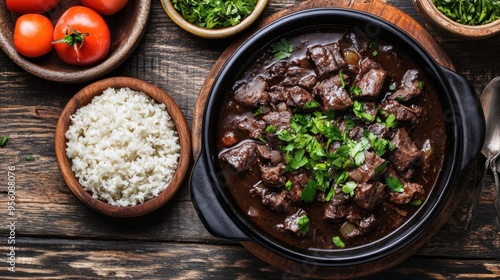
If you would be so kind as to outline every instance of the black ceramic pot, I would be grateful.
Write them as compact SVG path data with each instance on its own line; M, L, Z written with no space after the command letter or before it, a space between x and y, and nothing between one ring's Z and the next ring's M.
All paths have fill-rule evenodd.
M313 9L289 15L266 26L254 34L237 49L222 68L212 86L204 111L202 131L202 151L194 167L190 181L192 200L201 219L210 233L221 238L242 241L250 241L279 256L297 263L319 267L339 267L357 266L388 257L413 244L423 245L419 240L430 232L435 232L446 221L442 217L442 213L458 178L467 170L480 151L484 140L485 124L480 104L471 85L461 76L441 66L413 39L399 28L379 18L358 11L339 9ZM437 183L424 203L413 217L393 233L379 240L363 246L342 250L300 251L286 246L268 236L253 225L235 203L226 187L222 177L217 157L215 133L221 105L220 101L224 95L229 93L234 82L256 56L277 38L303 32L332 27L354 29L392 44L420 65L437 90L445 117L447 136L445 159Z

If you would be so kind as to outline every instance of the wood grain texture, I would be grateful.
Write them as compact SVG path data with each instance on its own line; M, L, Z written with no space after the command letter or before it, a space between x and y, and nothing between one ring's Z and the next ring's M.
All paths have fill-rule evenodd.
M7 207L6 171L8 166L16 166L16 203L17 273L7 271L7 263L0 264L0 279L76 279L89 278L180 279L306 279L297 275L276 269L259 259L239 244L218 239L210 235L201 223L191 202L186 180L172 199L165 205L152 213L136 218L111 218L93 211L79 201L70 191L61 176L55 159L54 134L59 114L72 96L88 84L66 85L43 80L24 71L9 59L4 53L0 51L0 135L9 135L9 142L0 151L0 219L5 220ZM190 125L198 95L211 68L226 48L238 38L227 40L206 40L190 35L178 27L167 17L159 1L152 1L150 21L143 39L134 53L122 66L106 76L133 76L152 83L169 93L181 109ZM470 233L463 231L468 197L463 198L445 225L414 255L395 267L364 279L499 279L500 236L494 232L495 220L493 177L487 174L487 189L483 192L478 217ZM389 0L388 3L404 11L427 29L449 56L458 73L464 75L474 86L478 94L493 77L500 76L499 37L476 41L466 41L459 37L441 33L425 25L409 0ZM299 3L299 0L270 0L262 18ZM6 239L10 231L3 224L0 228L0 254L5 257L8 246ZM26 156L33 156L33 161L26 160Z

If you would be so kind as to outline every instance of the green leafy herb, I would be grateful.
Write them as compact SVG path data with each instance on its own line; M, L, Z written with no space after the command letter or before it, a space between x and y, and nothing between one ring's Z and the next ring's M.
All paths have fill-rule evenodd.
M384 123L382 124L388 128L395 128L397 127L397 123L396 116L394 114L390 114L386 119Z
M310 101L305 104L304 104L302 108L304 109L308 109L317 108L319 107L319 103L317 101L313 100Z
M29 161L33 161L34 160L33 156L26 156L26 160Z
M292 189L293 184L289 179L285 184L285 188L288 192L289 191Z
M386 182L390 189L395 192L404 192L404 188L403 184L396 178L394 177L388 177L387 179L386 177Z
M373 41L369 44L369 49L376 50L380 49L379 48L379 46L377 42Z
M326 195L325 194L324 201L328 201L327 202L331 200L331 199L335 194L335 189L332 187L331 187Z
M332 239L333 244L337 247L343 249L341 248L345 248L345 243L341 240L339 236L334 236Z
M302 191L301 195L301 199L305 202L310 202L314 200L314 196L316 192L316 191L315 187L316 183L314 180L310 180L306 185Z
M187 21L204 28L209 29L219 28L223 27L234 26L241 22L244 18L251 14L255 7L258 0L206 0L202 1L192 0L171 0L174 7Z
M390 84L389 88L392 92L393 91L397 88L397 84L394 82Z
M290 57L293 51L294 51L294 47L292 43L285 38L281 38L280 40L275 42L270 45L272 53L274 54L274 58L281 60Z
M310 228L310 220L305 214L298 219L297 224L301 233L304 235L307 234Z
M385 169L387 165L387 161L384 161L384 162L375 168L374 173L376 175L383 171Z
M420 199L415 199L411 201L410 204L410 205L415 206L420 206L422 204L422 200Z
M273 125L269 125L265 128L265 132L268 133L275 133L277 131L277 127Z
M347 181L342 187L342 192L346 193L344 194L349 194L351 196L355 195L354 194L354 190L357 186L356 182L352 181Z
M364 105L363 103L358 101L354 101L353 106L353 111L356 116L361 119L364 119L370 122L373 122L375 119L376 118L372 115L364 111Z
M378 54L378 50L377 52L376 50L372 52L373 57L374 56L377 56Z
M424 81L419 81L419 82L418 86L420 90L423 90L424 86Z
M344 75L342 71L339 71L339 76L341 84L341 88L345 88L345 87L346 83L345 85Z
M8 141L8 137L9 136L5 135L1 138L0 143L0 147L4 147Z
M494 21L500 18L500 1L496 0L433 0L433 2L438 9L440 11L449 18L458 23L469 25L483 25Z
M259 106L256 111L255 111L253 115L255 116L263 114L263 107L261 106Z
M358 86L354 86L354 85L350 87L350 93L356 96L358 96L362 94L362 91L360 87Z

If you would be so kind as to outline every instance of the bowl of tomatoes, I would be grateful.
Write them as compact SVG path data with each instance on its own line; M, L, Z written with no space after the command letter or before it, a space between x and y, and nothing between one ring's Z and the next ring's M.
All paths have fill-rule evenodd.
M139 43L144 33L149 17L151 2L150 0L46 0L7 0L0 3L0 46L10 59L26 71L43 79L65 83L81 83L94 80L107 74L115 69L128 59Z

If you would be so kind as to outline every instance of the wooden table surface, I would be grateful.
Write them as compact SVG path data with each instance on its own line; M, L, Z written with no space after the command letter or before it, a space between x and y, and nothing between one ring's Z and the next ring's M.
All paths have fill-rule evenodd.
M208 233L200 221L190 200L187 177L183 186L173 199L160 209L143 217L127 219L111 218L90 210L75 197L63 181L56 163L53 146L56 123L62 109L70 98L86 84L66 85L43 80L28 74L11 61L4 53L0 51L0 136L9 135L8 145L0 149L0 256L0 278L31 278L38 279L126 277L136 279L151 278L174 279L303 279L303 277L276 269L255 257L238 243L219 240ZM179 28L168 18L158 0L153 0L149 24L141 43L129 60L108 76L131 76L151 82L170 94L182 110L191 126L194 105L207 73L223 51L234 39L213 41L192 36ZM463 229L468 199L466 194L449 220L431 240L413 256L391 269L365 279L400 279L407 276L413 279L487 279L500 278L500 236L495 230L494 192L492 176L488 174L477 219L470 233ZM469 41L428 28L429 32L436 38L451 59L457 71L472 82L478 94L491 79L500 75L500 37L477 41ZM8 170L15 166L15 201L14 220L8 218ZM399 8L423 24L410 0L389 0L388 3ZM263 17L300 2L291 0L270 0ZM15 246L15 272L9 271L10 246ZM473 176L469 185L475 184Z

